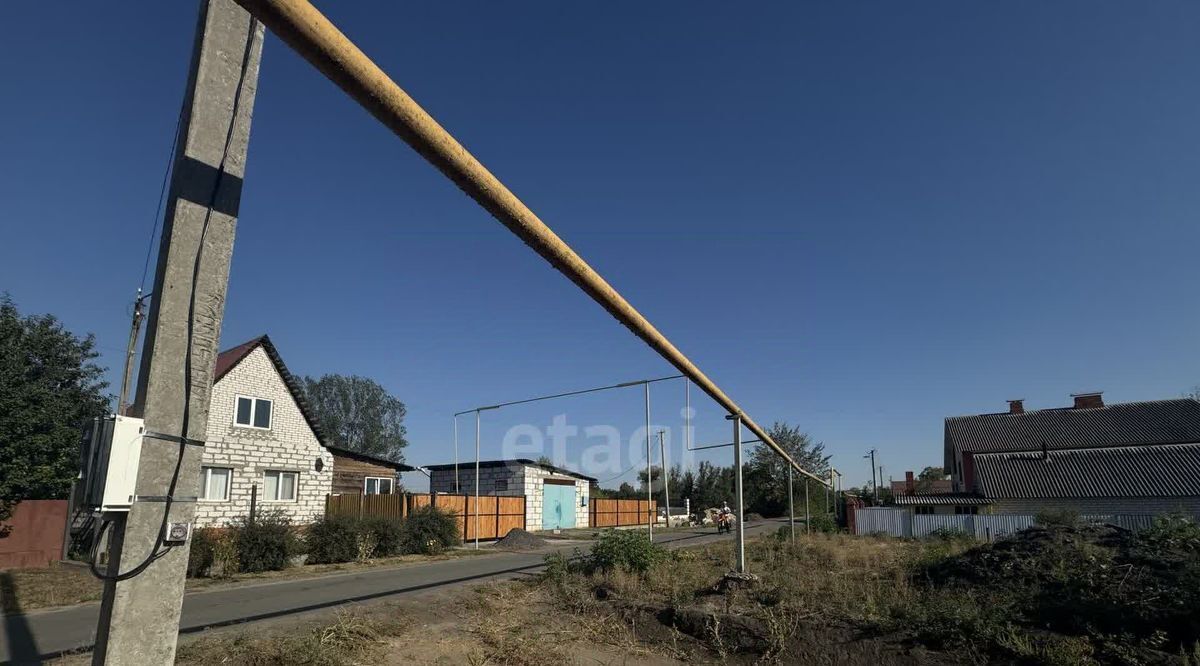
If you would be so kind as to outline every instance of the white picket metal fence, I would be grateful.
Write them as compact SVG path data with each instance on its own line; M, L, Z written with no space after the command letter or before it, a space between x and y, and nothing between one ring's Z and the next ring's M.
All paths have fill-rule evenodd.
M860 535L881 534L900 537L927 537L939 529L965 533L981 540L990 541L1013 534L1034 525L1036 518L1032 515L985 514L969 515L914 515L908 509L898 508L877 507L857 509L855 513L855 533ZM1148 515L1084 515L1081 519L1089 522L1109 524L1134 531L1148 528L1156 516Z

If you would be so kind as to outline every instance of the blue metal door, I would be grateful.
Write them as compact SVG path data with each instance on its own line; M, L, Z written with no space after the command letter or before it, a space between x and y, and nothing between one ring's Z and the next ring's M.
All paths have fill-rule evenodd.
M575 486L546 483L543 486L542 527L546 530L570 528L575 527Z

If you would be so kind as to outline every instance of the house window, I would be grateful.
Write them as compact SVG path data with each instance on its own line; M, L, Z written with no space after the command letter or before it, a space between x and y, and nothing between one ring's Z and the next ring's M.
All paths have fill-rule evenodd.
M202 468L201 483L201 494L200 499L208 501L229 501L230 481L232 473L231 468L211 467L206 466Z
M382 477L366 477L364 480L364 494L368 495L381 494L392 494L393 490L393 479Z
M508 490L508 481L504 479L499 479L495 481L495 492L504 492Z
M916 506L914 508L916 514L921 515L932 515L934 512L934 508L931 506Z
M283 471L269 470L264 473L264 491L263 496L265 501L295 501L297 496L298 473L291 471Z
M236 396L235 425L259 429L271 429L272 402L266 399L241 396Z
M966 515L973 515L978 514L978 506L955 506L955 514Z

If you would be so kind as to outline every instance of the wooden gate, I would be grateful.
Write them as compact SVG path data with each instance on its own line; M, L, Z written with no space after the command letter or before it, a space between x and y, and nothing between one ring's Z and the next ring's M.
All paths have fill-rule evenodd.
M589 511L589 527L610 527L647 525L648 521L657 519L657 500L623 499L598 499L592 498L590 502Z

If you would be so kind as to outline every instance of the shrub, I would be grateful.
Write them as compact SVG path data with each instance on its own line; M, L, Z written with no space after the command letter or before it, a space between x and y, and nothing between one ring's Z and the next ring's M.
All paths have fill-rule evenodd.
M399 528L400 550L405 553L437 554L447 547L459 545L461 541L459 526L453 514L434 506L426 506L412 512Z
M974 536L963 530L949 527L940 527L931 531L928 536L932 539L942 541L952 542L963 541L974 541Z
M192 578L207 576L212 566L214 554L214 549L216 538L216 531L212 528L200 528L194 530L192 535L187 570L187 576Z
M358 527L356 519L346 516L326 516L324 519L309 526L306 538L308 553L307 563L316 564L342 563L354 560L358 557Z
M187 577L226 577L238 570L238 561L236 544L232 535L226 530L215 528L198 528L193 533L187 571Z
M280 511L263 512L253 523L246 517L235 519L230 526L230 534L237 551L238 570L242 572L255 572L284 569L288 566L290 556L298 552L298 543L288 516Z
M369 533L374 540L375 546L374 553L375 557L387 557L402 554L402 529L403 521L379 517L369 517L360 522L360 530Z
M665 552L661 546L651 543L644 532L639 530L610 530L600 536L595 542L589 555L582 561L584 569L589 573L597 571L609 572L620 569L632 573L644 574L653 566L664 558Z
M828 514L818 514L811 517L810 524L812 531L830 534L835 533L839 530L836 522L832 516Z

